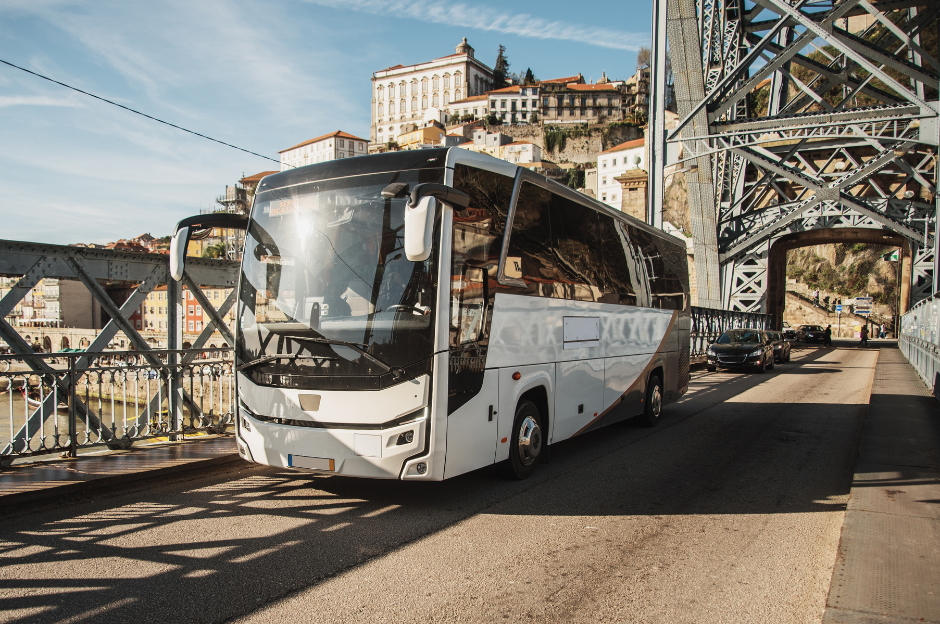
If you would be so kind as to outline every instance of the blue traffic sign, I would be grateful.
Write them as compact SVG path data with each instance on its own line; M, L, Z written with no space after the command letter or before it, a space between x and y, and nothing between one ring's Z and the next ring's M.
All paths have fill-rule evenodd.
M843 311L843 307L841 304L837 304L839 305L836 305L836 309L837 313L841 313Z

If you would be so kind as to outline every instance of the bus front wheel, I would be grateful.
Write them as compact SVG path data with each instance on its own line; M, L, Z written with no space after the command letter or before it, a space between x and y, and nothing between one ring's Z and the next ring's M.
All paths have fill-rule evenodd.
M541 418L537 407L532 402L525 400L520 402L517 408L509 441L510 445L509 458L502 465L504 474L509 478L520 480L528 478L534 471L544 447L544 437L541 425Z

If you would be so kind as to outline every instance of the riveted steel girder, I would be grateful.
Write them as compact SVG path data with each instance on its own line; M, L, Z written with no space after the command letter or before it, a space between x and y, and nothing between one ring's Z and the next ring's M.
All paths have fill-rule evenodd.
M916 260L911 294L915 299L930 291L938 271L926 265L937 259L937 201L938 89L936 44L924 45L920 35L940 17L940 3L930 0L756 0L749 11L737 0L695 0L704 83L686 70L675 74L679 119L666 140L683 143L684 161L709 164L706 172L713 177L713 207L716 239L719 259L723 308L764 312L764 288L770 247L777 238L802 231L835 228L873 228L908 240ZM689 29L668 30L674 68L680 53L688 67ZM701 198L690 190L690 211ZM703 85L701 100L688 97ZM682 95L690 99L684 109Z

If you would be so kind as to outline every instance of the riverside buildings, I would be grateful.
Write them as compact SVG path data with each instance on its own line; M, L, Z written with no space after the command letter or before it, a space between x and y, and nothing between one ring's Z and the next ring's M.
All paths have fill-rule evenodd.
M365 155L368 151L368 141L342 131L337 131L303 142L280 152L281 171L297 167L329 161L335 159Z
M372 73L372 95L370 141L375 146L393 141L399 136L424 125L425 120L443 121L443 112L452 103L472 96L483 95L493 87L493 70L474 57L474 50L464 37L454 54L411 66L398 65Z

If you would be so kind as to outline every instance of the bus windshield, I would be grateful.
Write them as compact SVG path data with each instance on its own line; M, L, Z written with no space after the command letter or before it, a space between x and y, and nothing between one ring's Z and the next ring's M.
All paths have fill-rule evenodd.
M436 291L437 252L424 262L408 262L403 249L403 221L407 198L384 198L380 192L393 181L412 185L430 180L437 171L421 170L373 174L318 181L259 193L255 199L243 256L238 316L240 328L237 344L238 367L259 384L318 389L378 389L413 378L429 370L433 346Z

